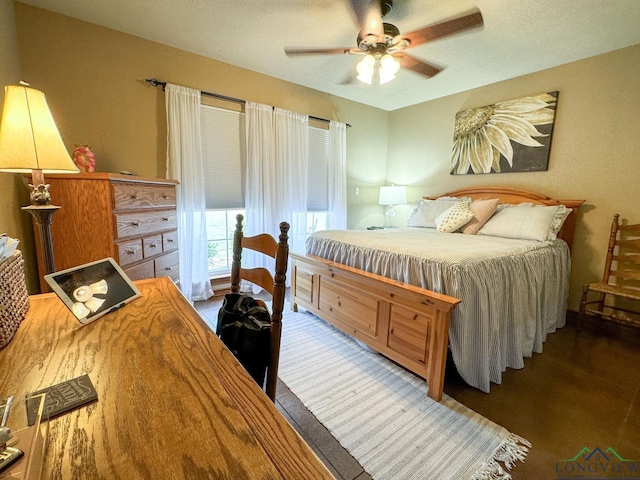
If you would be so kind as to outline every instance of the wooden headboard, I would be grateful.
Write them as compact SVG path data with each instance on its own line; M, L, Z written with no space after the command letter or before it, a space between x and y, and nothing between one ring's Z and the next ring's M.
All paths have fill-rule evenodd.
M422 198L433 200L442 196L465 197L469 197L473 200L480 199L499 198L501 203L531 203L552 206L561 204L573 210L565 221L557 237L565 241L571 250L573 241L577 219L577 210L586 200L568 200L554 199L533 191L500 187L475 187L473 188L464 188L444 193L436 197L424 197Z

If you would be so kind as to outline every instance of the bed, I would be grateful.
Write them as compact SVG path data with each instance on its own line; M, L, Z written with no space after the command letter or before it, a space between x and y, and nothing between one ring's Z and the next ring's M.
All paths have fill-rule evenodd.
M500 204L475 234L443 233L415 222L420 214L420 204L409 220L418 226L406 228L365 231L339 231L317 232L308 239L306 255L291 253L291 303L294 310L301 306L425 379L429 386L428 395L437 401L441 400L448 347L459 374L467 383L485 392L489 391L491 382L500 383L502 372L507 368L523 368L525 357L541 351L547 334L564 325L570 268L570 254L580 200L556 200L532 191L486 187L452 191L437 197L424 197L423 203L430 208L446 200L458 205L463 201L468 205L488 203ZM516 234L503 237L500 229L507 215L529 215L529 210L548 215L552 209L563 222L554 221L554 233L516 238L527 223L518 221Z

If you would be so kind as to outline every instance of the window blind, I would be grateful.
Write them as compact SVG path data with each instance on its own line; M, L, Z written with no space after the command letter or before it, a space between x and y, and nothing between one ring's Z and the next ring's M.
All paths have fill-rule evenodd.
M244 209L244 196L246 173L246 149L245 114L243 113L205 105L201 105L201 140L204 169L206 209Z
M328 211L328 177L329 155L329 131L324 129L313 127L309 127L309 154L307 208L309 212Z
M244 197L246 174L246 146L245 113L205 105L201 105L201 140L204 169L206 209L244 209ZM328 210L329 130L309 126L309 158L307 207L309 212L323 212Z

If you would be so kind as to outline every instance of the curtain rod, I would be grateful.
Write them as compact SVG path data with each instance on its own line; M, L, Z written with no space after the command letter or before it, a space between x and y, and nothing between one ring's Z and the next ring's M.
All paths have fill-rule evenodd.
M220 99L236 103L245 104L246 102L245 100L214 93L205 91L201 91L201 95ZM162 86L163 92L168 82L162 82L155 78L145 79L145 81L154 87ZM314 116L309 115L309 118L315 120L329 123L331 121L326 119ZM350 124L346 124L347 129L351 127Z

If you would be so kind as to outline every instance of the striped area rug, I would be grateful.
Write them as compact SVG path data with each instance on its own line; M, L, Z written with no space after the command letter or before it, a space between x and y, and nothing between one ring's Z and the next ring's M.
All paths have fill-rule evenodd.
M508 472L518 460L523 461L530 446L528 442L445 395L439 404L426 396L426 383L380 355L366 351L349 337L311 314L289 311L285 306L279 375L289 388L375 480L402 479L438 480L443 479L510 479Z

